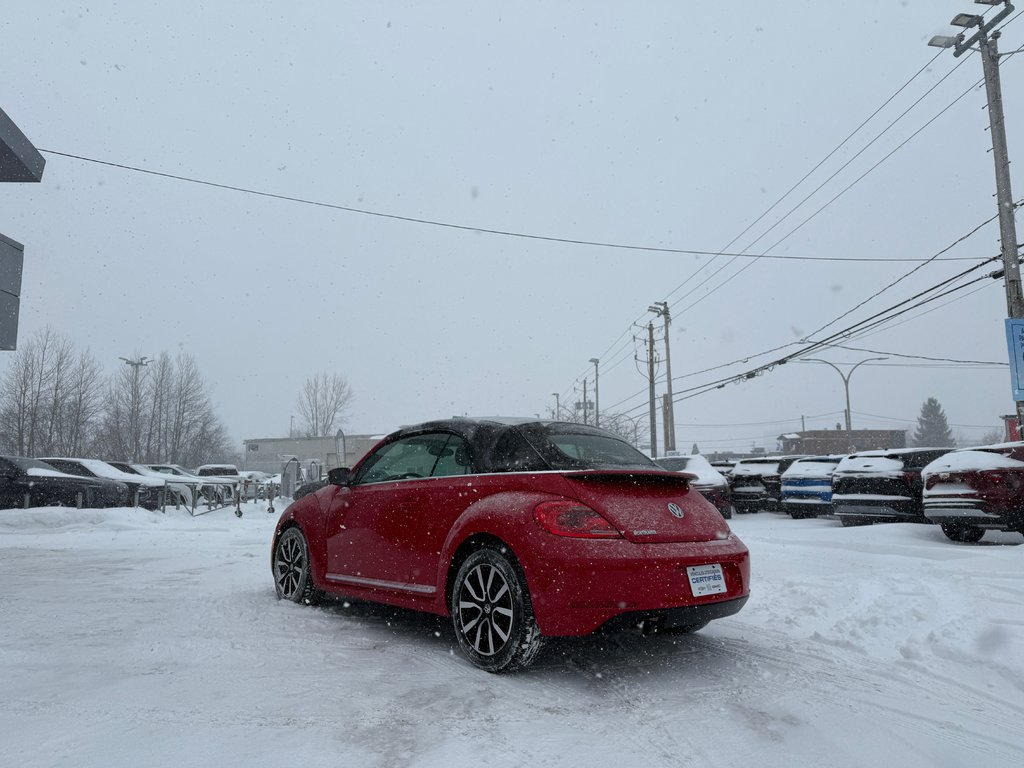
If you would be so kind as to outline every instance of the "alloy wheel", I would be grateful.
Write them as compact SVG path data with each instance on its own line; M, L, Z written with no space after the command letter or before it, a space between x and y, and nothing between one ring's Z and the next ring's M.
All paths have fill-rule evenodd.
M481 563L471 570L461 583L458 598L458 627L465 641L474 651L482 656L492 656L504 648L512 634L515 620L515 603L510 585L503 574L490 563Z

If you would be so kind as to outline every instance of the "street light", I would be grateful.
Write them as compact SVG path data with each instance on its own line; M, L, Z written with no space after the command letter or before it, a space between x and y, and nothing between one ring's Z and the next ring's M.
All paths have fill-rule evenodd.
M804 359L805 362L816 362L826 364L835 370L843 380L845 393L845 425L848 450L855 450L851 438L852 425L849 386L849 381L854 371L863 364L872 361L881 361L889 359L888 357L875 357L862 360L851 367L848 373L844 374L840 368L831 362L822 359L808 358Z
M132 461L136 462L140 461L140 413L141 409L139 383L140 369L153 361L145 356L141 356L137 359L119 357L124 363L133 368L132 379L132 395L129 422L132 441Z
M599 426L599 400L598 377L598 371L599 359L595 358L592 358L588 361L594 365L595 375L594 389L595 405L595 426Z
M956 16L950 23L966 30L954 37L936 36L929 41L929 45L954 48L955 58L975 49L980 53L985 84L996 181L996 198L999 218L1001 250L1008 317L1007 328L1013 325L1008 321L1024 319L1024 291L1022 287L1015 219L1015 205L1011 189L1009 163L1000 79L998 43L1001 31L995 27L1016 10L1009 0L975 0L976 4L992 7L1002 3L1004 7L987 21L980 15L963 13ZM1016 385L1013 386L1018 424L1024 424L1024 398ZM965 32L976 27L974 32L968 39ZM1011 349L1011 358L1016 357L1015 349Z

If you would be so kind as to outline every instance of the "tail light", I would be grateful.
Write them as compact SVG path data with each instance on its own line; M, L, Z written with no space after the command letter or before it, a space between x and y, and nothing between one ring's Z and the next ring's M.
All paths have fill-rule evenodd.
M555 535L577 538L621 538L621 533L604 517L592 509L580 503L568 500L542 502L534 508L534 517L538 524L547 531Z
M992 488L1002 488L1009 485L1006 473L995 471L982 471L978 473L979 485Z

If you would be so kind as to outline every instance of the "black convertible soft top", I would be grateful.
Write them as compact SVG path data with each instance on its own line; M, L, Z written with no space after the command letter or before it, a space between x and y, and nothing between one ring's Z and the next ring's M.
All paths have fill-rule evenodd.
M462 437L466 441L476 472L537 471L599 469L623 469L662 470L659 466L616 434L594 426L567 422L541 420L453 418L406 426L388 436L388 442L406 437L429 432L448 432Z

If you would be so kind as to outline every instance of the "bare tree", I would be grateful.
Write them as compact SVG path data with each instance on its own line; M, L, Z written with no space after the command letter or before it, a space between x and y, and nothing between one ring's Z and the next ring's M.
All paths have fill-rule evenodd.
M82 447L89 427L98 407L102 376L95 361L88 353L76 354L72 342L48 326L32 336L15 355L3 381L3 391L0 397L0 440L7 451L27 456L65 454Z
M645 439L649 431L643 414L634 418L624 413L602 410L600 414L600 427L619 436L636 447ZM548 407L548 414L551 419L556 420L582 424L585 423L582 409L561 408L557 419L554 412L554 408ZM593 421L593 414L588 415L588 421Z
M139 460L146 462L166 462L195 466L230 453L230 443L225 429L214 411L198 364L193 356L180 352L175 358L164 352L147 367L146 375L136 384L134 380L135 370L121 369L110 386L107 406L99 436L97 453L108 458L133 458L135 445L139 446ZM137 419L131 417L134 392L138 392ZM137 435L132 425L138 424Z
M59 425L54 431L52 453L64 456L81 456L89 453L102 412L103 404L102 396L106 381L101 368L90 352L86 351L79 354L67 378L65 394L59 412Z
M344 420L353 395L346 378L336 373L319 372L307 379L297 402L298 409L304 421L304 432L307 437L331 435Z

